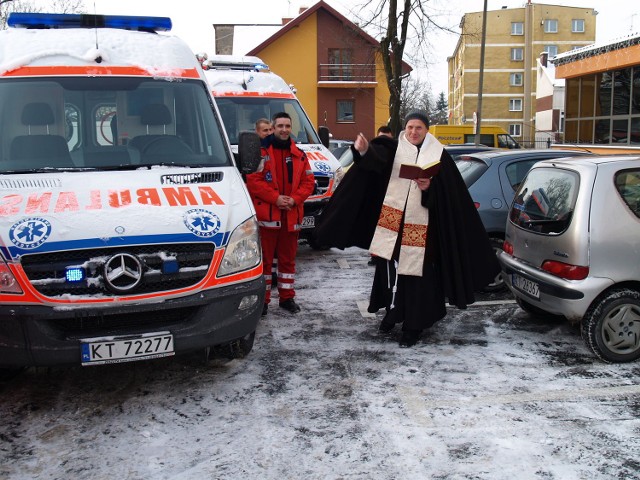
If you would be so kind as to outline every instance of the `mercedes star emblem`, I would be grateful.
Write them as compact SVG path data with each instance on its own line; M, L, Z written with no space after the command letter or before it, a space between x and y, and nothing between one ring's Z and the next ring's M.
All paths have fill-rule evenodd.
M131 254L123 253L119 253L108 259L104 266L104 277L106 285L117 292L126 292L132 290L141 282L143 274L143 267L139 259Z

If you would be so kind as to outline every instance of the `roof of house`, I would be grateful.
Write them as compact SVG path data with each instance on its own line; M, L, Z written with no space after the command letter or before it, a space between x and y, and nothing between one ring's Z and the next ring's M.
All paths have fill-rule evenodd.
M323 0L319 0L316 4L308 8L299 15L290 21L260 44L248 52L247 55L257 55L266 47L292 30L297 27L308 18L320 10L324 10L341 22L345 26L354 30L365 41L375 47L379 47L380 43L368 34L362 29L332 7ZM410 65L403 61L403 68L409 71L413 70Z

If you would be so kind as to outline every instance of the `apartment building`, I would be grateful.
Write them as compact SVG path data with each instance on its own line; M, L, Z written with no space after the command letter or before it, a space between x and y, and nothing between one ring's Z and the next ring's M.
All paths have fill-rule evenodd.
M561 53L593 44L595 40L597 12L593 8L563 6L534 3L528 0L524 7L487 11L483 76L481 123L501 126L525 146L534 146L535 136L536 97L538 60L542 52L547 52L549 59ZM450 112L449 124L472 124L478 107L478 93L480 81L483 11L464 14L460 22L461 34L453 54L448 59L448 100Z

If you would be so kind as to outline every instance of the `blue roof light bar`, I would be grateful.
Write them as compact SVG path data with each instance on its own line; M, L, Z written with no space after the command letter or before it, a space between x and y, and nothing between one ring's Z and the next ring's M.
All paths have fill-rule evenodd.
M147 32L170 31L172 27L171 19L167 17L154 17L111 15L71 14L25 13L11 12L6 23L11 27L17 28L38 29L90 28L110 28L143 31Z

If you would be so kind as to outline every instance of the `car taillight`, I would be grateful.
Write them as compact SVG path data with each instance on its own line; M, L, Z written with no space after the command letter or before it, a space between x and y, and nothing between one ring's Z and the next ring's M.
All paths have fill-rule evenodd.
M478 202L474 202L474 205L476 209L479 209L480 207L480 203Z
M504 252L505 252L510 255L513 256L513 245L509 243L509 242L505 240L502 247Z
M572 265L561 262L549 260L545 260L542 265L542 270L546 271L556 276L569 280L581 280L587 277L589 272L589 266L582 266Z

